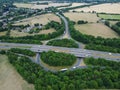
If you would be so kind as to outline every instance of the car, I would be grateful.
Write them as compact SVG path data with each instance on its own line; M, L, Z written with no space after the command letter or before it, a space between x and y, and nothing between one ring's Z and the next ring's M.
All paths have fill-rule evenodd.
M72 67L75 69L77 67Z
M112 53L109 53L109 55L112 55Z
M68 70L66 67L65 69L62 69L59 71L63 72Z

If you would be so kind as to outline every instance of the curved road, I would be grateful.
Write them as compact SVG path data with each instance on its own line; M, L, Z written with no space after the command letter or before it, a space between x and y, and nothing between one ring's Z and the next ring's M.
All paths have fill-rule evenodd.
M57 15L63 20L65 25L65 29L64 34L56 38L49 40L44 41L44 45L48 44L47 43L47 42L58 39L64 39L65 38L74 40L77 44L78 44L79 48L84 48L84 45L81 43L73 39L72 38L69 31L69 27L67 19L65 17L58 13L55 14Z

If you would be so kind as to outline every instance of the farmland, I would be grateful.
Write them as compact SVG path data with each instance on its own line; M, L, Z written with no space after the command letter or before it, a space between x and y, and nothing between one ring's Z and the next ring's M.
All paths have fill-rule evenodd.
M62 6L69 5L69 3L48 3L48 5L40 5L28 3L14 3L15 6L20 8L21 7L25 8L38 9L44 9L49 7L53 7L51 6L55 7Z
M108 27L106 26L101 22L99 22L100 20L99 16L98 18L96 14L90 13L82 13L74 12L76 13L72 12L68 12L68 13L63 14L71 20L76 22L76 23L79 21L77 20L81 20L88 21L88 24L79 25L77 24L75 26L75 28L81 32L81 33L96 36L94 37L100 36L106 38L118 38L119 37L118 34ZM113 23L112 21L111 23ZM97 23L98 22L100 23Z
M108 27L101 23L96 23L92 24L88 24L80 25L75 25L75 28L81 32L81 33L95 36L95 37L100 36L106 38L116 38L120 37L116 34L118 33L116 33Z
M98 14L99 17L103 19L112 20L120 20L120 14Z
M81 12L79 11L90 12L95 11L99 13L107 13L120 14L120 3L115 3L113 4L107 3L105 4L95 5L93 6L81 8L75 9L74 11L76 11ZM74 10L70 10L72 11Z
M61 7L57 9L60 9L67 8L79 6L86 5L86 3L72 3L71 6L65 7Z
M54 14L50 13L48 14L46 14L37 16L24 19L19 22L14 24L15 25L28 25L26 24L35 25L33 24L38 23L44 25L45 25L49 22L53 20L53 21L60 22L61 22L60 18Z
M94 22L94 23L98 21L99 19L96 14L86 13L76 13L70 12L63 14L71 20L77 22L79 20L84 20L90 22ZM93 19L93 17L94 17L94 18Z
M31 34L23 32L19 32L18 30L11 30L10 36L11 35L13 37L17 37L28 36L41 34L46 34L50 33L55 32L55 30L51 28L52 29L44 30L39 31L39 33L35 33Z
M6 35L7 32L5 30L4 32L0 32L0 36L2 36Z
M16 71L14 67L8 62L8 58L4 55L0 55L0 90L34 90L34 86L29 84L25 81L23 79Z

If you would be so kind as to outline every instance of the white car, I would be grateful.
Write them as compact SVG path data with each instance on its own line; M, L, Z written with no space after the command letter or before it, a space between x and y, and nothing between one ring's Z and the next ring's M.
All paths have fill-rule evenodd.
M75 69L77 67L72 67Z
M66 67L65 69L61 69L60 71L67 71L68 69Z

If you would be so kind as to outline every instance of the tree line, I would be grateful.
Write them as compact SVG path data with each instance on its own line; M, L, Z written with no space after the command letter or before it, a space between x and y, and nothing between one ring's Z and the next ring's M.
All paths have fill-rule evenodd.
M15 55L17 54L8 53L8 58L10 62L16 69L20 74L26 81L35 85L35 89L38 90L72 90L89 89L120 89L120 78L119 63L115 62L112 62L110 65L109 62L100 62L100 60L96 61L96 64L99 63L97 64L101 63L101 66L107 66L106 68L96 67L92 67L94 68L89 67L84 69L77 69L73 71L59 72L54 73L50 72L47 72L43 70L40 66L36 64L31 62L28 58L24 57L18 58L19 56ZM91 62L94 61L92 58Z
M87 65L98 66L102 66L109 67L117 71L120 71L119 65L120 67L120 62L113 61L109 61L102 58L94 59L96 58L91 57L89 58L85 58L84 60ZM119 77L119 79L120 79L120 78Z
M120 35L120 22L117 22L116 24L111 27L111 29L112 29Z
M103 51L116 53L120 53L120 48L111 47L107 46L99 45L91 44L87 44L85 47L86 49L95 50Z
M13 48L12 47L9 51L9 52L18 53L16 54L21 54L29 56L35 56L36 54L37 53L30 51L32 50L25 49Z
M53 51L49 51L47 52L42 52L41 55L41 60L47 64L51 66L69 66L73 65L76 60L76 57L73 55L64 53L58 52L57 53Z
M65 47L74 48L78 48L79 47L78 44L73 41L74 40L68 39L56 39L58 40L53 40L48 42L47 45L58 46Z

